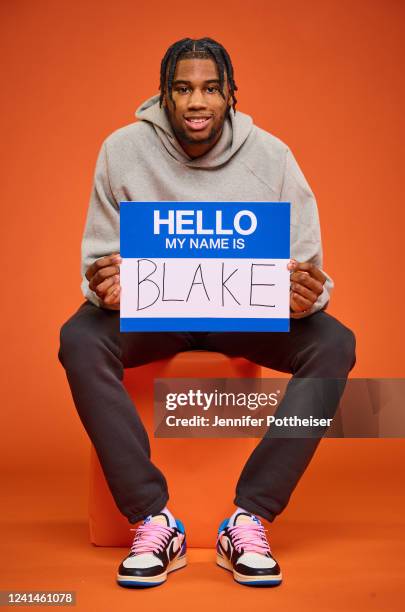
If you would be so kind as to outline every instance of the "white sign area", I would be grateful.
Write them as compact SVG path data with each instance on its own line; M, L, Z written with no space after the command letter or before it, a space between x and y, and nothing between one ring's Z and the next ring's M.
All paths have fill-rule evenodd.
M121 296L121 317L126 318L140 317L145 318L208 318L212 317L241 318L289 318L289 298L290 276L287 266L289 260L283 259L204 258L180 258L124 258L120 268Z

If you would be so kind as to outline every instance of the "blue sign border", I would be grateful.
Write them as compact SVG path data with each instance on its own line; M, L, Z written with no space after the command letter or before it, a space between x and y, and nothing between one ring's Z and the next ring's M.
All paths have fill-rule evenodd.
M150 202L122 201L120 205L120 253L122 258L166 258L191 258L286 259L290 259L290 202L218 202L178 201ZM290 328L290 318L243 318L161 317L120 317L120 332L174 332L178 331L233 332L288 332ZM221 234L182 234L181 238L185 238L186 248L166 248L166 239L180 238L175 233L168 235L167 226L162 226L162 231L158 236L153 232L153 212L157 207L164 214L171 210L201 210L204 217L203 228L215 228L215 210L223 211L223 227L230 229L232 225L231 219L239 210L250 210L258 216L259 223L255 232L247 235L235 233L231 235ZM187 247L190 239L228 238L231 246L233 238L243 238L245 245L244 249L231 248L195 249ZM270 214L265 215L265 207Z

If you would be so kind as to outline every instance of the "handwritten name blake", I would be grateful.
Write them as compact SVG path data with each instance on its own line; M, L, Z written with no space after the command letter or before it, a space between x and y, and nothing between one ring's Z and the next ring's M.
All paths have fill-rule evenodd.
M235 264L235 260L202 262L189 260L187 267L180 269L176 260L168 261L157 261L146 258L136 260L137 272L135 277L136 287L136 307L138 311L150 308L158 302L212 302L223 307L230 302L234 304L270 308L275 308L274 291L277 283L272 282L271 272L275 267L275 263L258 263L245 261Z

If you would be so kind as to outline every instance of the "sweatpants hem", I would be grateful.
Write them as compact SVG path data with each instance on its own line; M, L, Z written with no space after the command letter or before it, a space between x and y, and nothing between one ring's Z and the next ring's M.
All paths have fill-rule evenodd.
M236 496L233 503L237 506L241 507L246 510L254 514L256 514L270 522L273 522L277 515L251 501L249 499L238 496Z
M133 524L141 520L146 518L148 515L157 513L164 508L167 503L169 497L168 493L164 493L163 495L156 500L148 507L142 512L141 512L127 516L129 523Z

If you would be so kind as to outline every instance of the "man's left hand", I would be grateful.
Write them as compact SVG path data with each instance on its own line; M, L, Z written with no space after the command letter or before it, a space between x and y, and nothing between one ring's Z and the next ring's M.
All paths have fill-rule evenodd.
M290 308L292 312L299 313L309 311L322 292L326 277L321 270L311 263L307 262L298 262L295 260L291 260L287 267L291 272L290 279L291 283L290 296Z

